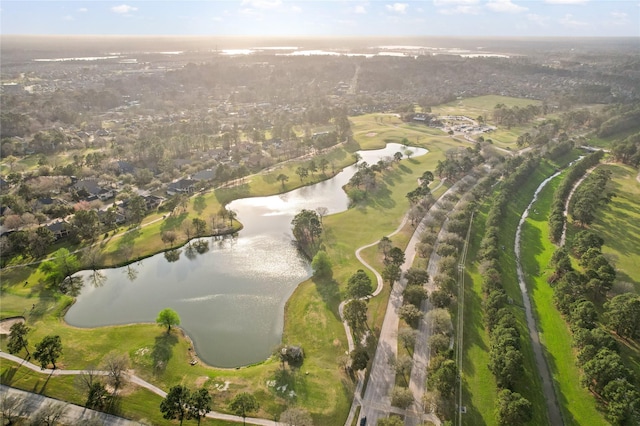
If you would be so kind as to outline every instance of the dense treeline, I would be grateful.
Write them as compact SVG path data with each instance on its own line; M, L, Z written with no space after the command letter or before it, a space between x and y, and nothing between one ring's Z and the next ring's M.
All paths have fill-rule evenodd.
M505 126L509 129L514 126L528 123L538 116L547 111L547 106L528 105L523 108L516 106L510 108L502 104L497 104L493 111L493 119L496 124Z
M637 168L640 166L640 132L630 136L623 140L614 141L611 148L611 153L615 160Z
M499 245L500 224L506 214L506 209L509 202L539 164L539 158L530 157L522 162L503 182L501 189L493 198L485 225L485 232L480 246L479 255L483 280L484 303L483 303L486 325L488 329L491 343L489 368L495 376L499 387L510 392L500 392L500 402L496 410L496 417L502 425L514 412L518 413L517 418L525 422L532 418L531 403L519 394L512 391L517 378L523 372L523 357L520 346L520 335L515 318L508 306L508 298L503 286L499 263L500 250Z
M598 207L609 202L613 194L606 192L606 187L611 177L611 173L609 170L597 169L591 173L575 191L570 201L569 210L575 221L582 225L589 225L594 219Z
M598 324L599 315L596 305L611 287L615 278L615 270L603 255L601 251L603 240L590 231L585 230L577 234L571 249L585 272L576 271L572 266L568 251L564 247L556 250L551 261L556 271L550 280L554 287L554 302L567 320L573 333L573 343L577 352L577 362L583 371L582 383L603 403L608 420L614 425L637 425L640 420L640 395L637 390L638 378L625 365L620 355L618 345L614 338ZM640 296L630 293L617 296L604 304L604 313L605 325L616 332L622 338L631 339L640 337Z
M606 112L611 116L599 126L598 136L603 138L622 133L629 130L637 128L640 121L640 107L636 104L613 107Z
M565 177L557 188L555 192L548 223L549 223L550 237L552 241L556 243L560 241L565 222L564 210L565 212L565 201L569 195L574 184L586 171L600 162L604 154L604 151L597 151L587 156L569 168Z

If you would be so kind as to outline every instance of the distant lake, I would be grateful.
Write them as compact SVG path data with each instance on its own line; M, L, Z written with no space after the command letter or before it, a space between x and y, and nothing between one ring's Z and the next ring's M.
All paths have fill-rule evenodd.
M208 364L220 367L235 367L260 362L269 356L273 348L280 343L283 329L284 305L298 284L310 277L311 269L308 260L301 256L293 243L291 220L300 210L326 207L331 214L346 210L348 206L348 199L342 188L357 170L355 166L350 166L328 180L279 195L234 200L229 206L245 226L236 238L225 239L203 238L209 245L209 250L202 254L183 246L178 261L168 262L163 253L125 267L99 271L103 278L100 286L91 285L93 272L83 271L78 274L84 277L85 284L76 302L68 311L65 320L73 326L86 327L147 322L153 322L161 308L172 307L181 317L181 326L192 339L199 357ZM398 144L388 144L385 149L359 152L363 160L371 164L406 148ZM414 157L425 154L426 149L410 147ZM130 279L131 271L135 272L135 279Z

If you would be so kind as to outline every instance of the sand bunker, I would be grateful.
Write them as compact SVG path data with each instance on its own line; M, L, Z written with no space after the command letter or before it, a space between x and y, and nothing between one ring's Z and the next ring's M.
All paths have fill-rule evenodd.
M0 334L10 334L10 329L13 324L18 323L24 323L26 318L22 317L11 317L13 318L9 318L2 320L0 320Z
M365 135L368 137L374 137L378 134L375 132L370 132Z

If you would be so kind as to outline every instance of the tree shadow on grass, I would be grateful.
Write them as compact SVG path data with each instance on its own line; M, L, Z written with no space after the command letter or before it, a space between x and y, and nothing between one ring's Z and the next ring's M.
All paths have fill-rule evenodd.
M338 309L341 300L340 296L338 283L332 278L326 278L312 277L312 280L316 286L316 289L325 303L330 309L336 318L341 321Z
M248 184L245 183L243 184L227 188L219 188L214 191L215 196L221 205L225 205L230 202L236 199L245 198L250 195L250 189Z
M0 376L2 384L10 386L12 383L16 373L18 369L18 367L12 366L3 372L1 376Z
M174 334L163 333L156 337L154 346L151 354L153 363L154 374L162 374L165 370L167 365L173 354L173 346L177 345L178 339Z
M184 212L178 215L170 215L165 218L160 227L161 232L163 231L174 230L180 228L183 222L187 217L188 213Z
M202 195L198 195L194 200L193 204L194 208L194 210L199 214L197 215L201 215L204 210L206 209L207 205L205 197Z
M120 250L126 247L134 245L136 239L141 236L140 228L135 228L123 234L118 243L118 249Z

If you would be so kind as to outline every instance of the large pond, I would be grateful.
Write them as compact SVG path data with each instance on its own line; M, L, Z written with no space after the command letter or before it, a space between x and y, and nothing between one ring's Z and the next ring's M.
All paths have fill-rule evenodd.
M179 258L170 262L162 253L127 267L98 271L101 277L97 286L93 272L81 271L85 283L77 300L65 316L66 321L73 326L86 327L146 322L153 322L161 309L171 307L177 311L181 319L181 326L192 339L199 357L209 364L220 367L235 367L263 361L280 342L283 328L284 305L298 284L312 275L309 262L300 255L292 242L291 220L302 208L327 207L329 214L347 210L348 199L342 188L355 173L356 167L352 165L328 180L280 195L235 200L229 206L245 226L236 238L219 240L208 238L209 250L200 254L194 250L183 247ZM385 149L359 152L362 159L371 164L406 148L402 145L389 143ZM412 147L413 156L426 154L425 149Z

